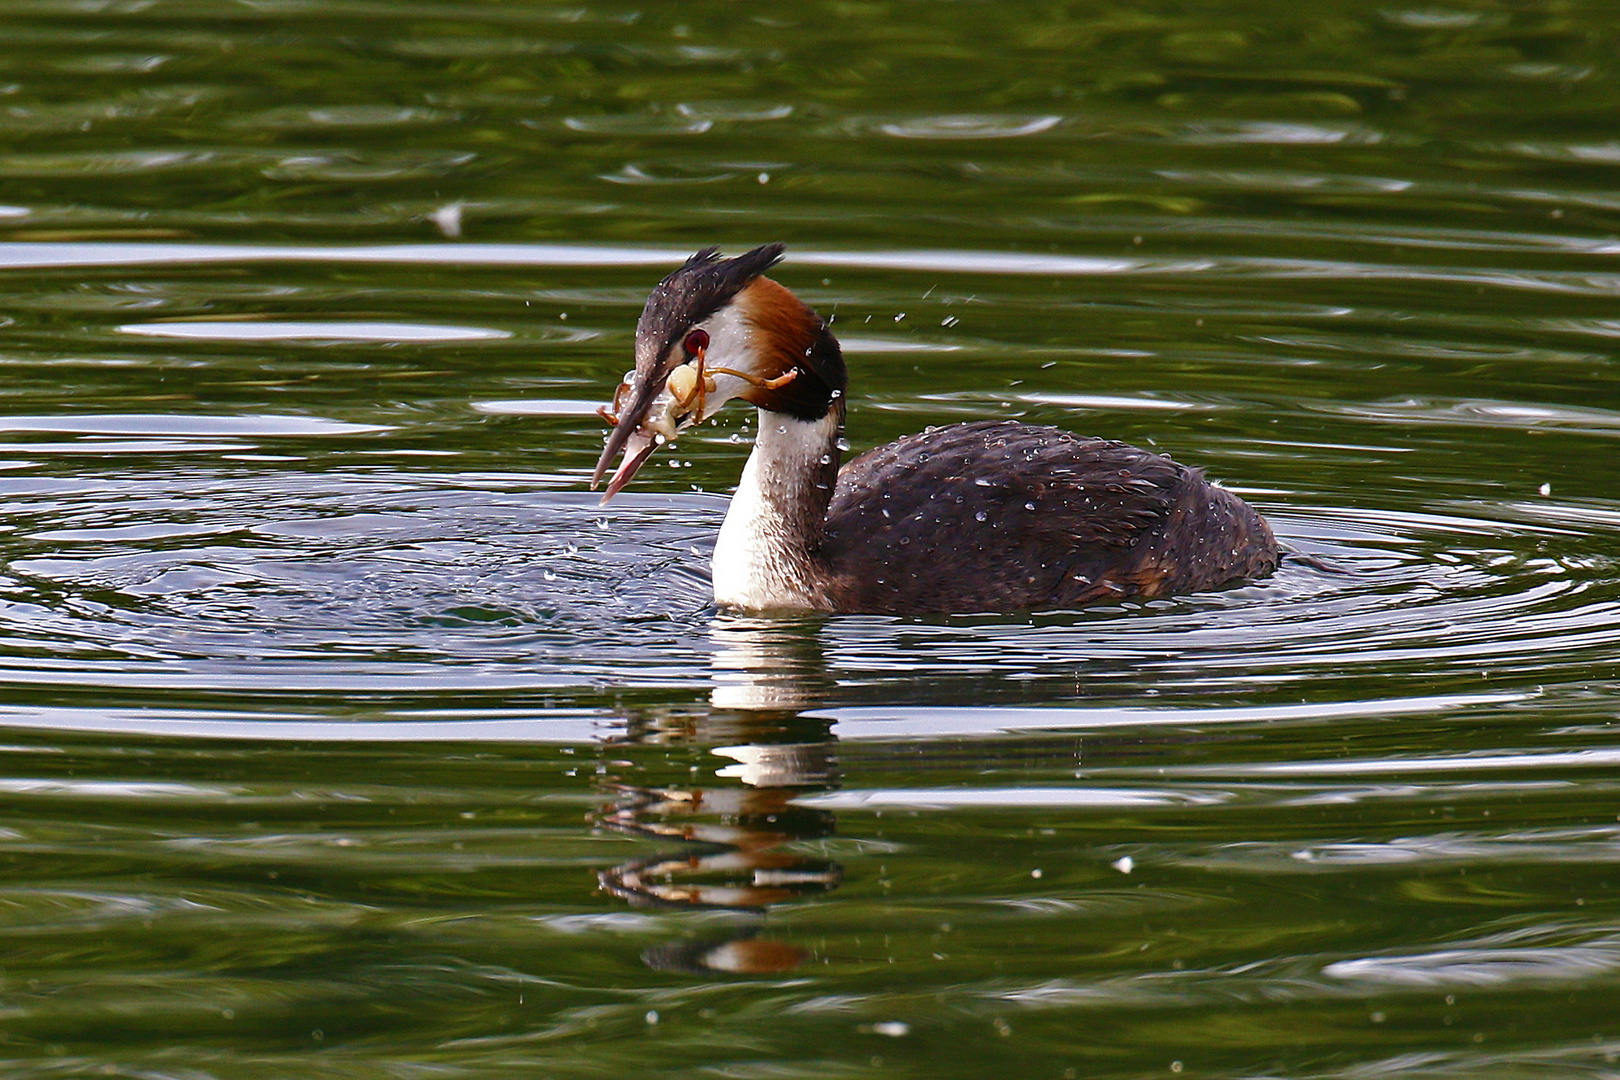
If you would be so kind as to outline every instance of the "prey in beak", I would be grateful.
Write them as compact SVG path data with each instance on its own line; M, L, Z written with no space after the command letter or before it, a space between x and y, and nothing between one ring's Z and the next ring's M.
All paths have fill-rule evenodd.
M602 502L606 503L625 486L656 449L673 441L686 429L705 418L705 398L717 389L714 378L703 371L708 336L703 330L694 330L683 345L692 347L696 357L672 369L648 404L641 409L641 418L632 425L629 419L637 402L638 372L630 371L615 393L613 403L598 408L597 413L613 428L594 472L591 487L597 487L616 454L623 454L608 484Z
M673 441L690 427L711 417L737 393L723 394L720 380L737 381L761 390L778 390L795 380L800 372L796 368L774 378L763 378L746 371L720 366L705 366L710 337L705 330L695 329L688 334L682 346L692 359L673 368L634 429L627 426L625 400L635 401L635 372L627 373L611 405L600 407L596 412L613 428L593 476L592 489L597 486L617 452L623 455L604 493L604 504L624 487L656 449Z
M720 259L716 249L702 250L662 281L649 297L637 326L634 368L626 374L610 403L597 411L612 428L593 474L592 489L598 486L617 457L618 464L607 484L603 504L624 488L656 449L676 439L684 430L711 417L733 397L759 401L758 395L785 387L799 376L799 367L770 370L778 350L770 346L770 326L759 327L758 304L747 295L758 285L786 293L760 275L782 257L783 244L769 244L732 259Z

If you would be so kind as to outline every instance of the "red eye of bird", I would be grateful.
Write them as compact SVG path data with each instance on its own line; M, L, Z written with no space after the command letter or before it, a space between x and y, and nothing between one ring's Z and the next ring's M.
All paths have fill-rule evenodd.
M683 347L688 356L695 356L705 351L709 344L709 334L701 329L695 329L688 334L684 340Z

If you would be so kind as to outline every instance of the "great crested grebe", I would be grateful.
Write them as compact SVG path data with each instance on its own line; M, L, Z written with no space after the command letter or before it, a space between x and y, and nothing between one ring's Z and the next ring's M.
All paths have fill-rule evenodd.
M1129 597L1148 598L1193 592L1270 574L1278 564L1279 548L1266 522L1245 502L1167 457L1119 443L1013 421L976 421L929 429L862 454L840 468L847 378L840 347L824 321L788 289L761 275L782 258L784 244L769 244L727 260L711 247L696 254L651 292L637 326L634 366L601 414L613 426L592 479L595 488L617 454L624 454L606 489L604 503L625 486L654 450L738 397L758 407L758 436L717 538L713 561L714 602L725 608L877 613L1011 612L1062 609Z

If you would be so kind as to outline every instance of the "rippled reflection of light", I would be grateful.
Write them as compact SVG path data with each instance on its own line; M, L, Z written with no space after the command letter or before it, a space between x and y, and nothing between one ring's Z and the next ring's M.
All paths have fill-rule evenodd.
M1070 787L1030 788L1011 787L977 788L952 787L919 789L850 789L799 798L797 802L826 809L845 809L899 807L921 810L973 807L1041 808L1088 807L1152 807L1216 805L1229 799L1224 793L1191 790L1184 788L1155 790L1127 788Z
M1037 134L1050 130L1062 122L1062 116L1050 115L1023 117L982 114L965 114L914 118L880 124L876 130L894 137L913 139L991 139L1014 138Z
M18 415L0 416L0 431L34 431L104 435L222 436L269 437L316 437L372 433L393 430L390 426L344 422L319 417L259 415L247 416L213 416L201 414L110 414L41 416Z
M478 412L500 415L565 416L582 416L595 415L601 406L600 402L545 398L530 399L478 401L471 403L471 407Z
M375 322L196 321L187 322L127 324L115 328L122 333L144 336L202 340L239 341L292 340L400 342L464 341L509 338L510 331L477 327Z
M1556 947L1550 946L1533 949L1493 949L1443 950L1430 953L1339 961L1325 967L1324 974L1331 978L1393 986L1452 987L1478 987L1551 981L1582 980L1620 970L1620 940L1599 946Z

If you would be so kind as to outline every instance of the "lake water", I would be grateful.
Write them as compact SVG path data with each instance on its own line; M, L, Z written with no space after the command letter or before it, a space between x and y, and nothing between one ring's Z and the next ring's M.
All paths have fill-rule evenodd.
M0 1073L19 1078L982 1077L1616 1077L1620 1056L1620 34L1604 2L1337 2L561 4L264 0L15 0L0 19ZM1272 579L1215 594L1028 617L744 619L710 609L706 561L753 424L739 407L656 460L606 509L585 488L646 291L691 250L788 242L777 277L834 320L852 366L849 437L857 450L955 419L1014 416L1165 450L1246 496L1296 553Z

